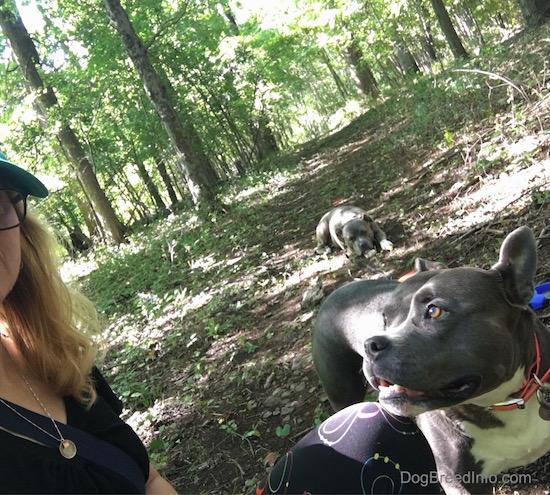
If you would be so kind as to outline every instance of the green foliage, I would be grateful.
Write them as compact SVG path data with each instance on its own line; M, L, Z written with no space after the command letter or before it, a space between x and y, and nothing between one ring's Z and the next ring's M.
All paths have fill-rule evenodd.
M279 426L276 427L276 435L281 438L285 438L286 437L290 434L291 430L291 425L287 423L286 424Z
M170 81L180 116L196 130L205 152L223 179L236 176L236 159L252 174L267 165L259 165L268 153L260 151L260 135L268 129L282 149L323 135L346 124L366 109L366 103L355 85L355 69L348 59L348 50L352 40L361 52L361 64L369 66L385 99L398 99L406 80L395 58L396 46L407 46L424 73L440 72L451 56L431 8L426 2L338 0L235 5L226 0L197 2L159 2L149 0L124 4L136 32L145 44L153 66L162 77ZM0 140L11 156L56 179L55 195L44 204L43 211L67 241L77 226L88 236L96 235L95 228L82 206L87 201L54 137L54 129L62 121L70 123L91 159L101 186L125 223L144 224L160 212L138 172L137 164L143 164L166 204L170 201L157 164L163 163L176 190L183 182L169 140L117 35L108 22L102 2L57 1L41 0L32 4L38 23L32 34L42 62L42 75L46 84L54 88L61 107L49 112L47 128L42 127L32 109L20 71L14 70L5 42L1 47L5 56L0 61L4 76L1 83ZM522 21L516 0L478 2L457 0L446 3L469 51L487 53ZM461 93L460 80L465 78L444 78L431 88L432 81L422 77L411 84L424 85L425 99L420 98L410 110L420 128L430 134L432 117L441 118L451 111L446 93ZM430 29L439 60L429 60L423 42L426 24ZM178 200L185 196L184 187L179 187ZM474 109L479 101L469 101Z
M173 444L168 442L160 437L155 437L150 443L148 447L148 451L150 459L153 465L158 469L163 470L170 461L169 454L170 449ZM159 432L162 433L162 430Z
M225 421L220 423L220 429L225 432L229 434L236 434L238 428L237 423L233 420L228 420L230 421Z
M382 99L344 131L305 144L297 153L279 152L238 180L228 182L219 192L228 212L199 220L193 212L185 211L134 229L127 245L102 247L79 260L95 267L78 281L98 306L109 325L108 358L111 382L130 410L153 415L160 397L177 392L179 409L175 422L180 420L179 410L188 408L201 419L192 427L182 420L177 432L155 427L149 447L155 464L173 463L169 450L181 440L183 452L190 452L188 430L198 431L199 442L211 442L205 433L213 430L228 445L237 444L237 450L256 452L254 443L259 436L266 445L277 435L283 444L293 440L294 422L273 425L274 411L261 411L261 398L273 388L284 388L278 380L295 364L279 358L299 339L308 339L308 324L294 318L300 285L285 284L295 273L314 262L306 258L287 254L306 245L304 232L313 231L318 212L339 196L365 198L364 175L376 186L376 191L389 191L401 184L397 167L416 166L435 153L461 147L467 131L475 137L495 119L494 136L483 134L483 143L475 141L477 160L468 167L468 175L486 174L509 158L501 137L519 139L525 130L523 100L508 85L497 83L480 74L458 72L454 68L482 68L520 81L530 96L545 78L524 65L525 58L532 67L544 66L544 54L521 54L521 60L514 60L508 49L484 50L487 55L461 65L454 65L431 76L409 76L398 88L385 87ZM411 212L399 198L423 199L424 187L438 191L439 184L422 179L414 188L406 187L389 206L396 217L408 217ZM330 169L311 174L312 167L349 154L355 155L355 169L348 167L348 174L323 176ZM241 35L253 50L277 44L274 27L260 44L254 34L258 28L251 19ZM318 405L313 412L313 423L319 424L330 415L327 406ZM544 210L549 198L545 192L533 191L533 205ZM538 158L533 151L516 154L516 163ZM430 228L436 229L448 219L430 216ZM300 35L285 33L288 43L304 42ZM415 205L414 215L424 215L426 204ZM279 369L274 385L268 377L272 368ZM272 340L282 345L278 356L274 356ZM448 160L434 166L434 173L450 164ZM316 30L324 33L324 28L308 26L308 37ZM290 96L279 108L292 109ZM350 150L350 135L361 145ZM279 77L273 68L272 84ZM276 62L265 59L265 68ZM313 182L305 187L304 177ZM336 272L332 281L341 282ZM336 49L327 42L327 51ZM161 7L155 15L163 16ZM365 161L362 151L369 151Z
M314 412L314 420L313 422L315 427L319 426L322 422L326 420L330 415L321 404L320 404L315 407Z

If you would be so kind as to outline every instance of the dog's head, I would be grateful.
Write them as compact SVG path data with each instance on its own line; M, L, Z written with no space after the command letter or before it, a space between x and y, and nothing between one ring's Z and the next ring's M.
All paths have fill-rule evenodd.
M352 219L344 224L342 228L342 236L343 242L346 248L346 254L351 257L360 257L362 256L369 257L376 253L373 230L366 221L362 219Z
M532 313L526 306L533 292L536 263L536 246L534 237L530 229L523 227L511 233L501 246L499 261L489 270L464 267L460 268L421 271L401 284L392 294L384 310L385 332L366 339L364 371L371 385L380 390L379 401L389 411L399 415L415 415L425 411L447 407L467 402L489 405L506 397L493 397L497 391L516 386L512 381L527 364L532 338ZM513 387L506 394L514 392Z

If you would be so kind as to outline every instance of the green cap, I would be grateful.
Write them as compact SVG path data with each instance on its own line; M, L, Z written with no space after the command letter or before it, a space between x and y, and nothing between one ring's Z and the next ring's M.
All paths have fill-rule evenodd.
M4 153L0 152L0 185L7 187L12 187L23 193L41 198L48 196L48 191L44 184L32 174L8 161Z

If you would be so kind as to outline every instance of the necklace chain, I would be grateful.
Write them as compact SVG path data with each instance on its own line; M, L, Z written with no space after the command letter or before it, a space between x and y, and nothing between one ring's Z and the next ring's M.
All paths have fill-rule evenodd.
M55 421L50 414L48 410L40 399L36 394L28 381L24 375L21 375L27 387L41 407L45 413L51 421L55 428L59 436L59 439L47 432L50 436L63 443L65 440L58 427ZM45 431L37 425L35 425L43 431ZM32 421L29 420L33 425Z
M57 441L64 441L63 437L61 437L61 440L53 435L52 434L35 423L22 414L8 403L1 398L0 397L0 402L10 409L13 412L26 421L46 434Z
M43 411L52 423L59 437L57 437L32 421L0 397L0 402L18 416L53 439L60 443L58 448L61 455L67 459L71 459L75 457L77 453L77 447L73 441L64 438L56 422L45 405L37 395L27 379L22 373L21 376L26 386L42 409ZM0 331L0 337L4 337L4 333Z

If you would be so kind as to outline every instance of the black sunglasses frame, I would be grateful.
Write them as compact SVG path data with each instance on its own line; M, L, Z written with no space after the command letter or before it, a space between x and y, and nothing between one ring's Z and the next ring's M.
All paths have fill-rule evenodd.
M8 227L0 227L0 231L10 230L14 228L18 227L22 224L26 217L27 213L27 202L28 194L13 188L0 188L0 194L4 191L13 192L20 194L23 202L23 209L22 216L17 215L19 219L19 222L15 225ZM12 203L14 206L15 208L15 203ZM17 208L15 213L17 214Z

